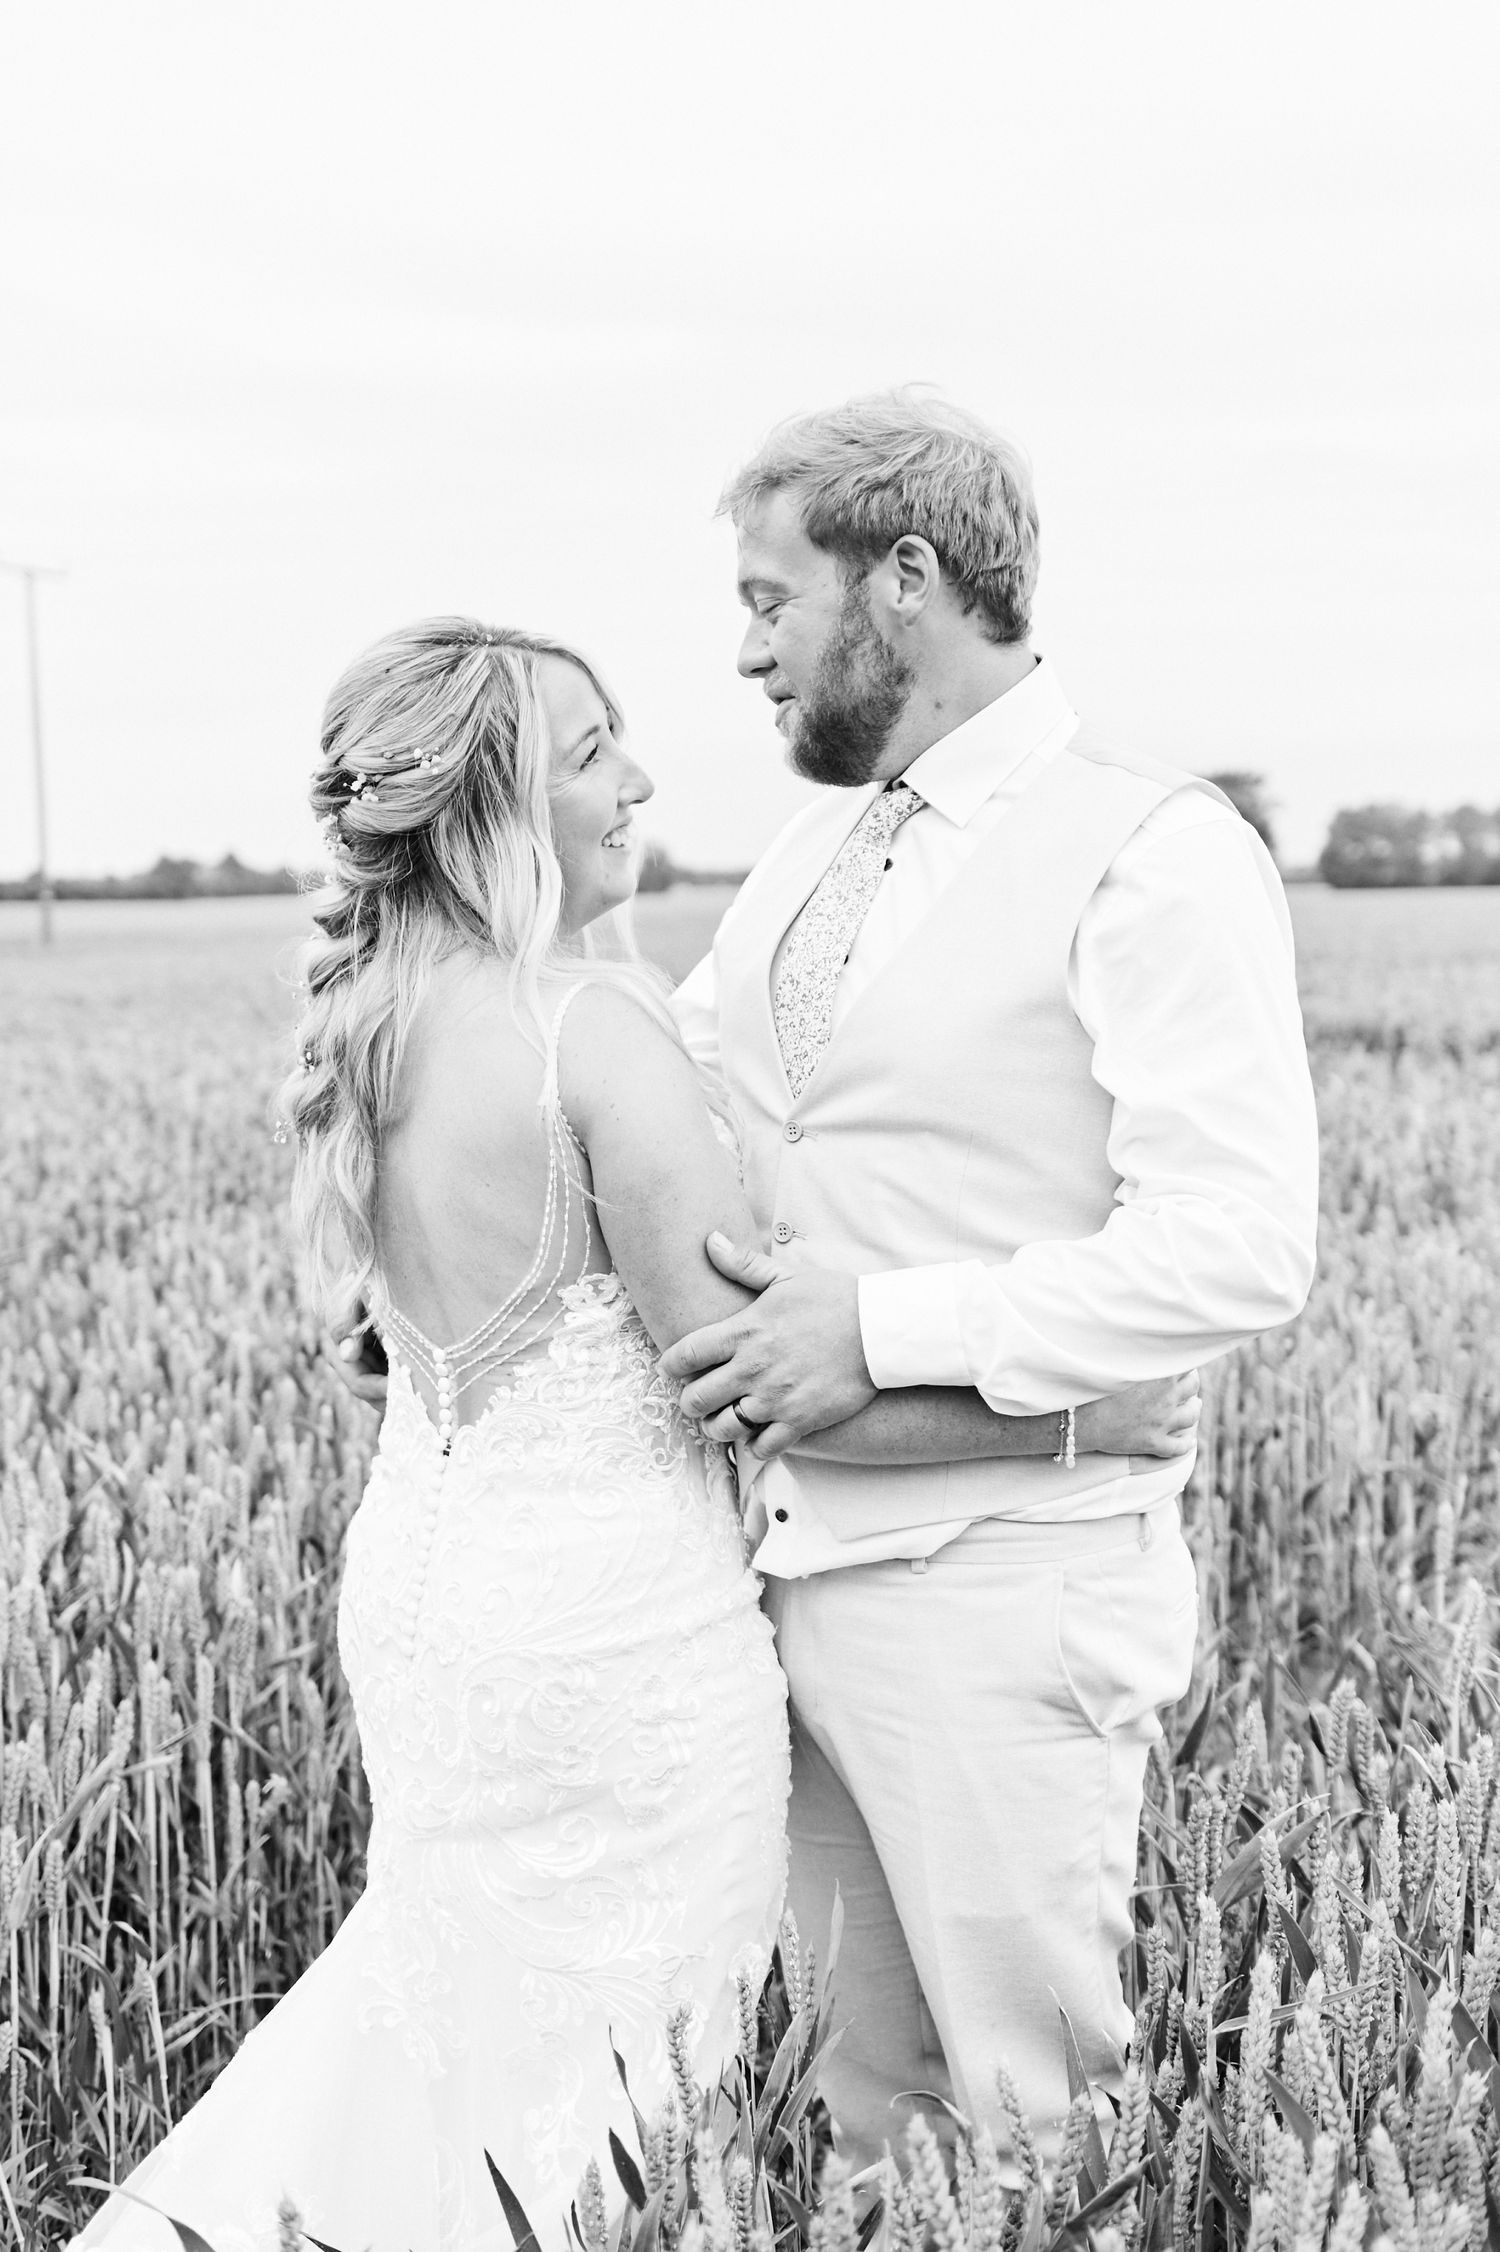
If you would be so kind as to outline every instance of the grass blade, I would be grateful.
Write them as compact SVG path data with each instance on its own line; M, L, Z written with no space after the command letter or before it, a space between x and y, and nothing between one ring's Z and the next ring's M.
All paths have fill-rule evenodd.
M539 2242L535 2231L522 2206L487 2148L484 2156L513 2240L515 2252L540 2252Z

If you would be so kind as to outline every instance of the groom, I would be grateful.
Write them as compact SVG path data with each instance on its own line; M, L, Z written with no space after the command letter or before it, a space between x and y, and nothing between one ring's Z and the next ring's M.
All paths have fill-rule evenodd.
M677 1006L688 1045L728 1083L743 1134L747 1194L781 1274L742 1315L685 1339L665 1357L692 1414L766 1458L758 1553L794 1710L791 1901L805 1936L825 1945L836 1888L846 1915L837 1984L845 2032L826 2076L841 2149L863 2164L901 2129L900 2092L933 2088L992 2126L1002 2062L1044 2130L1069 2104L1058 2004L1066 2005L1091 2078L1115 2086L1130 2021L1120 1988L1147 1753L1191 1672L1197 1595L1176 1501L1190 1462L1073 1456L1067 1407L1217 1356L1300 1311L1314 1265L1316 1133L1282 892L1260 840L1209 784L1093 738L1028 640L1039 528L1025 460L971 415L902 391L852 402L781 426L727 490L748 621L738 669L768 695L793 768L830 787L784 830L747 881ZM817 1437L890 1386L972 1386L1004 1414L1059 1413L1057 1459L862 1466L819 1457Z

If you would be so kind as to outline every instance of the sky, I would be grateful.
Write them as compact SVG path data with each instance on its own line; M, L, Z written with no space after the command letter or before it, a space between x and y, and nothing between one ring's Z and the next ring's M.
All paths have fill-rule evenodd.
M732 533L712 512L722 482L780 416L902 380L930 380L1022 440L1033 459L1044 541L1034 637L1091 723L1159 759L1265 775L1287 861L1310 860L1341 803L1500 804L1500 19L1490 0L1263 0L1233 11L1196 0L648 1L517 6L490 0L258 0L255 8L50 3L0 8L0 556L64 563L39 596L54 870L81 874L144 867L162 853L308 864L318 851L304 796L323 696L349 658L395 624L454 610L580 642L618 691L657 794L641 825L687 864L743 867L801 801L761 696L737 677ZM19 587L0 572L0 876L36 864Z

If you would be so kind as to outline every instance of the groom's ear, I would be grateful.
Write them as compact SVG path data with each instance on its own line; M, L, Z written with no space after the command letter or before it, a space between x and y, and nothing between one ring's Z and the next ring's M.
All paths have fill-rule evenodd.
M942 581L942 567L936 551L930 542L919 535L909 533L894 543L880 569L884 582L883 588L895 622L910 626L929 608L938 595Z

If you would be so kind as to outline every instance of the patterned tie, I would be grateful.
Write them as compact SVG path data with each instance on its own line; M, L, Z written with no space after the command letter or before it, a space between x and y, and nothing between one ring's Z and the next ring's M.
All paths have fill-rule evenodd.
M799 1098L830 1039L836 985L886 869L889 844L899 826L926 802L908 784L898 779L876 796L813 892L788 939L773 998L774 1023L787 1077L794 1095Z

